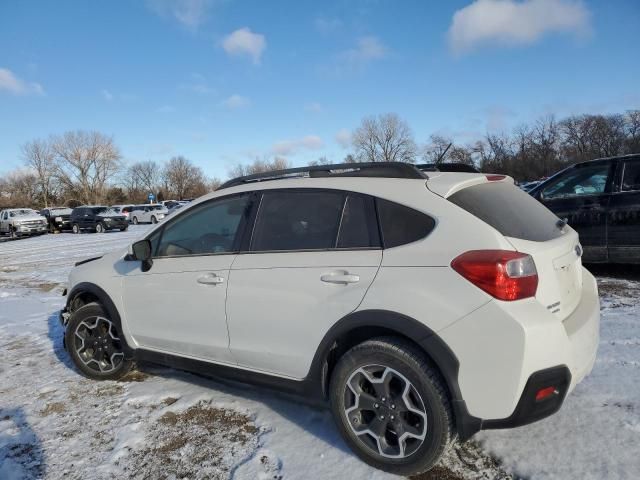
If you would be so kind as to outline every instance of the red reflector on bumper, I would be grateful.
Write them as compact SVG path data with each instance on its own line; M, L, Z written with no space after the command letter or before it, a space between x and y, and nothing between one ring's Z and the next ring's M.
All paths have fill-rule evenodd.
M536 394L535 399L536 401L540 401L544 400L557 393L559 393L558 392L555 387L551 386L552 387L546 387L542 389L539 390Z

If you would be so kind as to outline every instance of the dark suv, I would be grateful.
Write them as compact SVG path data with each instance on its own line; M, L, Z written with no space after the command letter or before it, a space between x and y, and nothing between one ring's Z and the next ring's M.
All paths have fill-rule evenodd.
M47 219L49 230L52 233L67 230L71 230L71 220L70 220L72 209L65 207L52 207L50 208L46 208L40 211L41 215Z
M73 233L79 233L83 230L90 230L98 233L102 233L108 230L117 229L124 232L128 227L128 222L125 216L119 214L109 207L103 206L81 206L74 209L71 214L71 223Z
M606 158L580 163L563 170L531 190L530 194L540 201L562 219L566 219L571 227L578 232L584 252L583 261L587 263L631 263L640 264L640 154Z

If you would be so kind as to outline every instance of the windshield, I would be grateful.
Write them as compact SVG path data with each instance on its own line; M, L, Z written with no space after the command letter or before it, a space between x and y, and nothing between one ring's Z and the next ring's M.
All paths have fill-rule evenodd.
M166 208L162 205L153 205L155 206L150 206L151 210L162 210Z
M72 209L68 208L53 208L49 210L50 212L50 214L57 215L70 215L72 211Z
M28 209L21 209L19 210L14 210L9 212L9 216L12 217L30 215L38 214L34 210Z
M119 214L115 210L109 207L102 207L94 209L94 213L101 215L113 216Z

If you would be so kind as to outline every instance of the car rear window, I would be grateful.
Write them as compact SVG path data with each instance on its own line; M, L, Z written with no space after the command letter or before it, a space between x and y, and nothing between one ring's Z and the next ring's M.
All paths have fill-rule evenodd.
M495 228L504 236L533 241L549 241L562 235L562 231L557 225L558 217L531 196L513 185L503 182L489 182L465 188L451 195L448 200Z

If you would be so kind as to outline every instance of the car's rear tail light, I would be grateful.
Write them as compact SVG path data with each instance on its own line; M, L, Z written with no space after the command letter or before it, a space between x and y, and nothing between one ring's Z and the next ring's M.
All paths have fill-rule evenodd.
M485 176L488 181L500 181L505 179L507 177L504 175L498 175L490 174Z
M533 258L529 255L513 251L493 250L476 250L467 252L455 258L451 264L453 269L476 286L498 299L508 301L518 300L535 296L538 283L538 276Z

